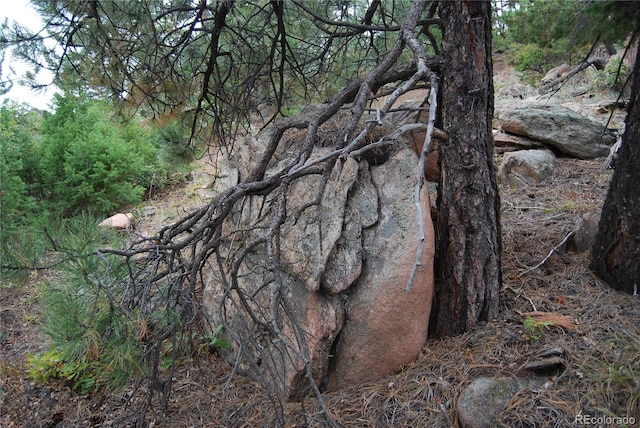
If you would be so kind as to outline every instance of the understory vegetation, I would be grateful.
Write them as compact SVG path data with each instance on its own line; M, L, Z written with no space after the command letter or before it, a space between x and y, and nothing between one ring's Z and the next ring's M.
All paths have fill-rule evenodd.
M626 48L627 38L634 30L632 18L636 5L631 2L608 2L544 1L522 0L518 1L494 0L494 11L497 15L494 24L493 50L503 51L515 69L521 72L524 79L532 83L537 82L550 69L564 63L576 65L592 56L602 55L602 51L596 52L598 48L605 48L608 56ZM629 74L629 70L612 67L607 70L598 70L598 89L618 89Z
M126 208L131 208L164 187L181 182L188 176L198 151L185 146L187 132L173 121L160 128L135 116L123 120L108 103L85 96L64 95L55 97L52 113L31 110L26 106L6 101L0 108L1 153L0 162L1 203L0 262L2 269L2 288L19 287L35 273L48 272L47 277L39 286L39 296L43 309L42 329L51 340L51 347L41 355L29 355L27 373L30 378L44 384L53 379L63 379L74 389L83 393L93 392L102 387L117 388L146 370L145 341L152 324L163 325L172 312L163 307L151 308L143 316L135 301L135 292L122 280L135 269L135 264L113 254L106 254L100 249L121 247L126 235L98 226L100 219ZM167 348L156 353L163 358L171 353Z

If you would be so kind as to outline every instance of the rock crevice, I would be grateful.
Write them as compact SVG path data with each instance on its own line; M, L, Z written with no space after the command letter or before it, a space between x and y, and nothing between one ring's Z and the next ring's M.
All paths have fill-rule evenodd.
M411 291L404 291L415 262L418 229L413 194L417 157L412 150L405 148L399 150L382 165L375 166L348 157L334 161L329 176L309 175L295 180L289 185L286 195L286 216L279 233L279 262L275 271L268 262L265 244L248 249L244 246L265 234L265 226L276 210L264 196L253 196L234 212L225 228L228 238L228 257L245 250L246 256L233 287L212 260L204 289L204 310L211 325L223 324L232 347L222 353L243 372L257 378L272 377L278 394L291 400L299 399L307 390L309 372L317 384L331 390L359 384L391 373L417 357L426 339L433 291L433 268L434 242L427 187L422 190L423 220L427 233L422 263ZM227 168L237 168L239 172L228 176L245 176L251 154L259 150L259 139L249 139ZM279 337L274 337L260 325L275 326ZM322 156L328 148L318 147L314 156Z

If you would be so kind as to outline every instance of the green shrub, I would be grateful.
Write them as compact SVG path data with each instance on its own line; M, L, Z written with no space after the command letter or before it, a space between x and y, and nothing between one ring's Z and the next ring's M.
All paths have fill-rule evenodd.
M192 161L200 156L204 150L201 140L189 138L188 118L183 118L159 129L143 123L136 115L124 120L114 114L109 103L90 99L84 96L56 95L54 99L55 113L37 113L24 106L5 102L0 109L0 202L3 230L22 225L31 220L31 215L47 211L59 211L68 216L84 211L106 214L141 201L145 194L151 194L158 189L183 180L190 173Z
M157 165L157 150L153 144L151 134L135 123L121 124L110 112L105 104L80 97L56 96L55 101L56 112L45 120L43 128L43 143L42 164L44 187L48 200L68 214L89 209L98 213L107 213L123 206L133 204L140 201L150 180L151 172Z
M8 286L15 282L22 282L28 277L29 269L37 266L44 252L44 246L40 235L30 226L38 210L37 200L32 194L38 182L37 159L38 143L35 132L39 125L40 115L28 111L27 107L5 101L0 108L0 263L3 267L1 274L3 285Z
M627 79L630 73L629 67L621 63L621 59L617 58L613 58L610 62L603 70L598 70L596 76L592 82L594 89L601 90L612 90L619 91Z
M42 266L42 261L50 248L42 229L39 229L34 223L30 224L25 224L16 229L11 229L3 230L0 239L0 264L2 268L0 285L5 286L11 286L23 283L29 278L30 273Z
M39 116L29 113L26 107L5 101L0 108L0 222L3 230L23 224L37 206L35 197L31 193L29 184L38 180L34 165L37 159L34 129L38 126Z
M118 388L130 379L144 373L143 345L136 330L139 320L139 311L127 310L125 278L130 271L124 259L96 250L102 246L118 247L122 238L110 229L99 228L94 217L84 214L70 219L56 218L51 220L46 233L55 250L49 257L56 261L57 273L52 280L43 284L41 300L45 319L43 330L52 339L52 348L42 354L30 356L28 362L29 376L36 381L44 383L54 378L66 381L74 389L82 393L92 392L101 387Z
M515 59L518 70L523 71L531 70L539 73L543 72L547 65L546 54L544 50L535 45L528 44L526 45L522 45L516 50Z
M150 367L160 360L160 370L169 369L177 361L199 351L229 345L220 335L222 327L217 328L211 335L194 337L190 329L184 328L179 313L179 296L160 286L153 290L145 289L145 279L138 279L135 264L122 257L98 250L105 247L122 248L124 236L106 228L98 228L96 219L87 213L72 218L54 217L49 220L46 232L47 239L54 250L47 257L55 263L57 273L41 287L41 300L44 317L43 332L51 339L52 347L40 355L31 355L28 360L28 374L35 382L46 383L55 379L63 381L82 394L94 392L102 388L118 389L134 378L157 374ZM141 303L143 293L148 296Z
M525 72L532 82L539 80L540 76L552 68L564 62L568 61L565 54L566 40L560 40L551 48L544 48L534 44L515 44L507 51L511 62L515 64L517 70Z

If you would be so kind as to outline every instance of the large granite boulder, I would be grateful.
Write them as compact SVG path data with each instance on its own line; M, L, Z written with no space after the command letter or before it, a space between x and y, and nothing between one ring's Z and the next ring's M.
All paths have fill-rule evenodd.
M615 137L612 132L602 125L587 118L565 107L554 105L533 105L529 106L506 107L496 111L496 127L507 133L527 137L541 142L546 146L564 154L581 159L591 159L608 155L610 146L615 143Z
M420 268L410 291L404 290L416 260L418 226L413 196L417 158L411 149L401 148L381 165L373 166L349 157L335 161L327 181L320 175L310 175L294 180L287 189L286 218L280 226L278 263L276 269L270 268L266 246L262 244L249 245L265 235L265 228L256 227L278 211L271 203L271 197L254 196L238 206L223 228L229 255L244 250L246 256L238 272L236 284L230 284L218 265L212 259L204 288L204 311L211 325L225 324L225 334L232 345L222 354L241 372L256 378L269 378L280 396L292 400L300 399L308 390L310 375L318 386L333 389L365 382L391 373L417 357L426 339L433 291L433 268L434 242L427 186L422 189L423 219L427 234ZM247 176L254 153L262 152L260 139L248 138L230 164L240 172L227 175L240 177ZM318 147L311 156L322 156L332 149ZM270 171L278 170L278 160L287 157L278 155ZM276 327L280 334L276 338L265 326Z
M397 368L410 362L419 354L428 333L428 320L423 317L431 309L433 278L431 263L434 253L434 239L428 205L423 208L423 222L428 226L425 246L427 263L418 269L414 287L409 291L404 291L415 263L417 227L415 211L412 206L415 159L411 152L403 151L382 166L371 168L371 177L378 200L378 221L362 231L362 246L366 254L359 277L352 287L346 305L346 321L335 344L326 388L333 390L375 379L394 372ZM427 186L423 186L422 200L428 202Z
M544 84L546 84L565 76L571 71L571 67L565 63L553 68L547 72L541 81Z

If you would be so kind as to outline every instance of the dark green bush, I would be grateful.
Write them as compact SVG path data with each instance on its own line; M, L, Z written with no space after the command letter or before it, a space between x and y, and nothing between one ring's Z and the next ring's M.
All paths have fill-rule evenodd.
M36 209L37 203L29 184L38 181L36 166L38 145L36 140L37 136L34 131L40 119L37 114L31 114L26 107L6 101L0 108L0 221L3 231L14 227L23 224L28 215Z
M97 213L108 213L120 207L140 201L149 182L150 172L157 167L157 150L152 141L152 134L134 122L123 124L112 115L105 104L80 97L56 96L55 101L55 113L45 119L43 130L42 165L44 188L48 200L67 213L75 213L85 210L91 210Z

